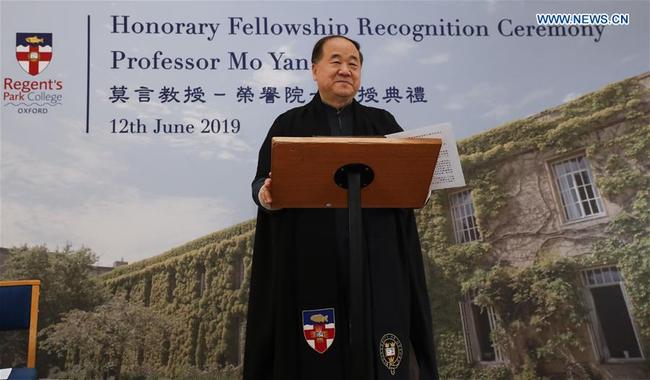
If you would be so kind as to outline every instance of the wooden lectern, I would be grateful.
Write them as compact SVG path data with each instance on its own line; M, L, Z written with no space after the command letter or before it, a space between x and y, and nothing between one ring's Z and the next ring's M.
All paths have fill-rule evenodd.
M362 327L368 316L368 311L364 309L365 302L353 302L363 299L363 253L362 208L419 208L423 206L427 198L435 166L441 146L441 139L389 139L381 137L274 137L272 141L271 161L273 208L349 208L350 296L349 300L351 369L350 379L366 379L372 365L364 353L373 348L372 338L367 335Z

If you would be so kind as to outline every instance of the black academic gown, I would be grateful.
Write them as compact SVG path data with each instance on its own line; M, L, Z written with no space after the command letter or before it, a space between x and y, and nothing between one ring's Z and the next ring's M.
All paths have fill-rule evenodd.
M341 217L341 210L325 209L287 209L271 212L259 207L256 226L249 301L244 366L244 380L299 380L362 380L349 378L348 328L349 262L347 247L342 241L347 241L347 220ZM352 302L364 302L371 315L364 329L373 342L365 354L373 368L369 380L411 380L409 366L417 366L420 379L437 379L430 312L419 240L413 211L405 209L364 209L362 213L365 251L365 299ZM317 94L310 103L285 112L275 120L260 150L255 180L267 177L270 170L271 138L277 136L311 137L331 135L323 104ZM388 111L361 105L355 101L351 105L353 113L355 136L385 135L403 130ZM303 312L316 309L334 309L334 341L324 353L319 353L308 344L303 329ZM380 342L383 337L396 337L401 347L395 347L402 359L392 375L380 354ZM409 363L412 349L418 364Z

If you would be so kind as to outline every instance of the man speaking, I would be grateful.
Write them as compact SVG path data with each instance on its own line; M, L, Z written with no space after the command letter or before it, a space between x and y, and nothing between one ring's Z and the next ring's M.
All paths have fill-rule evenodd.
M360 86L363 59L358 42L342 36L327 36L316 42L312 54L312 76L318 87L318 92L309 104L286 111L275 120L260 150L256 175L252 185L254 202L259 205L254 248L244 364L244 380L343 380L366 380L349 378L350 359L349 344L349 302L365 304L369 317L364 327L371 338L367 361L373 363L368 379L437 379L430 312L418 235L413 211L408 209L366 209L362 211L364 237L364 299L349 300L348 216L347 209L275 209L273 205L271 172L271 139L277 136L307 137L318 136L366 136L391 134L402 130L390 113L384 110L360 105L354 98Z

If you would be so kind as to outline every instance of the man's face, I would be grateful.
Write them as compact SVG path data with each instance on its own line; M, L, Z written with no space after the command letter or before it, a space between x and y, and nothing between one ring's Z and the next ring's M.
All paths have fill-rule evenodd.
M319 93L324 101L333 105L346 104L352 101L358 90L360 85L361 69L361 65L359 52L351 42L342 38L334 38L326 41L323 47L323 53L319 61L312 65L312 71L313 79L317 82Z

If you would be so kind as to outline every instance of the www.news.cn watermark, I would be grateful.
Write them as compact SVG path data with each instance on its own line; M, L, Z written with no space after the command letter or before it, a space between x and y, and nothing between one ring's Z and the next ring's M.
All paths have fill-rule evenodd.
M629 14L617 13L608 14L602 13L545 13L541 14L536 14L536 18L538 25L618 25L629 25Z

